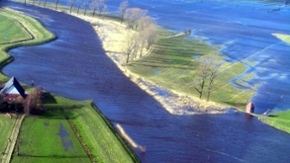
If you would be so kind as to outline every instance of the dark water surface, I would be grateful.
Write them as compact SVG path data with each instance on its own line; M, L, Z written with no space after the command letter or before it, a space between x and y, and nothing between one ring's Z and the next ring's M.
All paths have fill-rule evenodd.
M22 82L29 84L31 80L35 80L35 85L41 85L47 90L65 97L78 100L93 99L105 115L114 123L120 123L135 142L147 148L145 153L134 150L143 162L219 162L289 162L290 140L290 135L279 131L262 123L258 119L244 116L245 114L231 111L226 115L178 116L171 115L156 101L124 76L106 55L97 36L89 23L65 14L31 6L10 2L1 4L26 13L42 22L44 26L59 37L56 41L44 45L24 47L14 49L8 52L15 57L15 61L4 68L3 72L9 76L15 76Z

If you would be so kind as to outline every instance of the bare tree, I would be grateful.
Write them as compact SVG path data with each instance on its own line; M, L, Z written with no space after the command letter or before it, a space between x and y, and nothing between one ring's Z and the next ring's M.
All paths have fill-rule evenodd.
M144 16L140 18L137 23L139 24L137 26L139 31L143 30L151 26L156 24L156 22L152 17L148 16Z
M97 11L97 12L100 18L101 15L104 15L105 12L107 12L106 0L93 0L94 12Z
M42 109L43 91L42 87L38 87L34 89L30 94L26 96L25 100L23 102L24 111L28 116L31 113L40 113L40 112Z
M138 35L137 41L138 43L139 48L138 46L139 52L139 57L140 59L143 55L143 52L145 48L147 42L145 38L146 38L146 31L140 31Z
M124 19L124 16L125 12L129 5L128 1L124 1L122 2L121 2L118 10L122 20L121 22L123 23Z
M152 46L155 42L156 44L157 38L158 40L159 31L156 25L151 24L150 26L145 29L145 37L144 37L147 43L147 50L149 50Z
M44 0L44 5L42 6L46 7L47 0Z
M55 0L55 10L57 10L59 0Z
M95 14L95 12L97 12L99 16L99 17L104 14L107 10L107 7L105 3L106 3L106 0L93 0L91 4L91 8L93 11L93 17Z
M32 100L31 95L27 95L24 101L23 102L24 113L27 115L30 115L31 109L31 98Z
M86 15L87 7L87 6L89 2L89 0L85 0L84 3L84 15Z
M80 9L82 2L81 4L82 1L81 0L77 0L78 4L77 2L78 5L77 10L77 15L79 13L79 9Z
M124 18L127 22L128 23L128 27L132 29L137 29L138 25L138 21L143 17L146 16L147 12L147 10L143 10L139 8L129 8L125 11Z
M127 41L123 48L124 52L126 56L126 64L128 64L131 60L135 56L137 51L138 45L137 41L136 36L135 34L131 35L128 34L127 37Z
M195 83L195 89L199 94L199 98L201 99L205 88L207 87L207 101L209 101L210 95L213 89L213 87L215 80L218 76L219 71L221 66L221 58L215 55L216 56L211 56L207 55L201 57L200 60L198 72L196 76L194 81Z
M222 63L220 58L212 57L210 58L208 58L208 64L210 65L208 70L208 74L209 74L208 78L209 84L208 82L207 97L207 101L209 101L211 92L212 92L214 83L216 79L217 78L220 71L220 66L221 68Z
M208 70L210 65L209 65L206 57L204 56L203 56L200 58L201 60L199 64L199 68L196 76L194 79L194 83L195 89L199 94L199 98L201 99L202 97L206 82L209 76L209 74Z
M72 8L74 4L74 0L70 0L69 2L70 10L69 12L71 13Z

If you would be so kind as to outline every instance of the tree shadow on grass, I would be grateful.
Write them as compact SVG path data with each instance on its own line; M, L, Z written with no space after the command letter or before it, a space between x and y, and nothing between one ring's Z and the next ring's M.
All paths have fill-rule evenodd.
M46 100L44 102L47 104L56 104L57 102L53 95L50 95L52 94L48 92L44 92L43 94L43 98Z
M73 105L71 106L55 107L47 109L46 109L45 113L39 116L38 118L43 119L76 119L79 115L78 111L75 110L82 109L83 106L81 105Z
M75 155L71 156L61 155L54 154L45 156L46 155L38 155L22 154L18 154L18 157L27 157L42 158L53 158L58 159L73 158L88 158L88 156L86 155Z
M269 117L279 117L277 115L271 114L269 115L267 116Z

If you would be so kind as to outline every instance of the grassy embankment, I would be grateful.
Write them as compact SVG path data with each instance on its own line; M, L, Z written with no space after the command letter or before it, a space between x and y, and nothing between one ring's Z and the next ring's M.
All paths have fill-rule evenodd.
M91 101L80 102L67 99L49 93L45 93L45 102L44 107L46 110L45 114L41 116L34 116L26 117L21 128L19 141L20 143L19 152L20 156L14 155L12 162L55 162L79 162L80 160L83 162L90 162L89 157L96 162L139 162L138 159L128 147L117 133L110 123L94 105ZM87 151L88 155L85 153L84 149Z
M57 96L46 93L44 108L47 110L43 116L32 116L25 119L22 125L19 140L19 147L14 150L16 151L11 162L76 162L80 161L85 162L90 162L89 158L98 162L140 162L135 154L130 150L128 146L117 133L109 122L91 102L79 102L70 100ZM20 46L39 44L53 39L56 37L44 28L39 22L31 18L12 11L0 9L1 23L1 29L5 35L1 40L0 59L1 67L11 62L14 59L5 52L12 48ZM1 131L0 146L4 151L14 120L1 115L0 120ZM1 82L7 81L7 77L1 74ZM20 155L15 155L18 151ZM21 34L13 35L20 32Z

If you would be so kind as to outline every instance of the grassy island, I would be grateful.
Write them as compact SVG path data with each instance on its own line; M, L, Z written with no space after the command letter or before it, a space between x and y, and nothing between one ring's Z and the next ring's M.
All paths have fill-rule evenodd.
M21 126L19 134L12 158L11 162L58 162L139 162L139 160L122 138L118 134L112 125L92 101L75 101L67 99L45 92L44 95L44 102L43 107L45 111L43 115L32 115L25 117ZM4 9L0 8L0 18L1 22L0 33L0 64L1 68L12 61L14 58L7 54L8 50L19 46L34 45L44 43L56 39L55 35L47 30L36 20L18 12L8 9ZM0 147L3 152L6 146L11 140L9 139L15 120L4 113L0 114L0 124L1 130ZM8 79L5 75L1 74L0 80L3 84ZM27 86L24 86L28 91L32 89Z

